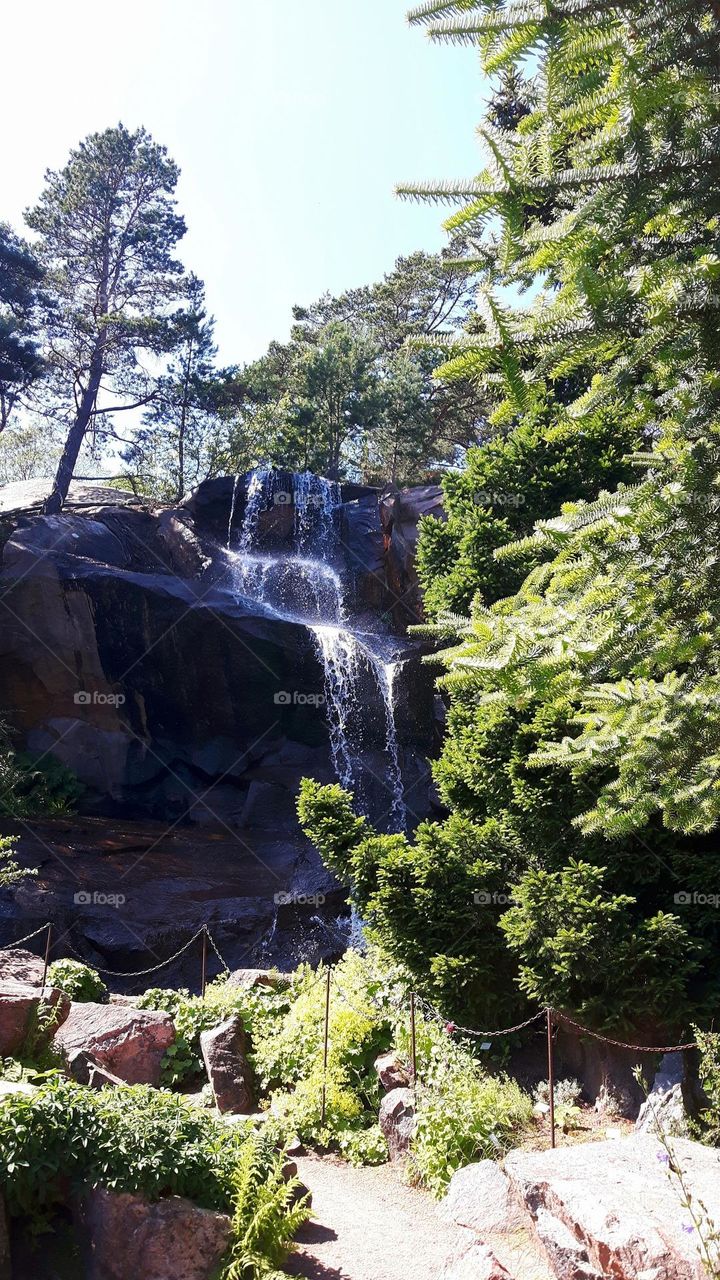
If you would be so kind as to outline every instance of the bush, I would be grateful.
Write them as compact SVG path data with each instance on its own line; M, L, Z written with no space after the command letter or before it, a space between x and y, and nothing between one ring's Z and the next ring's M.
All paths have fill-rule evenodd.
M47 755L38 763L30 755L14 752L8 728L0 722L0 812L19 818L32 818L42 816L61 816L74 811L84 789L75 776L59 761Z
M174 1095L145 1086L125 1086L96 1093L66 1079L56 1079L40 1088L34 1095L16 1094L6 1098L0 1110L0 1178L11 1215L31 1215L41 1228L48 1210L71 1192L95 1184L112 1190L139 1193L154 1201L170 1195L183 1196L204 1207L233 1215L233 1238L225 1274L229 1280L264 1280L276 1271L298 1226L309 1216L304 1203L292 1206L299 1183L282 1179L283 1157L275 1151L269 1139L247 1127L227 1127Z
M108 989L97 971L79 961L71 959L60 959L52 963L48 968L47 978L49 985L65 992L72 1001L80 1003L89 1002L106 1003L109 997Z
M417 1091L417 1126L411 1149L411 1167L417 1180L438 1197L443 1194L453 1174L459 1169L481 1158L497 1158L513 1145L532 1120L531 1100L514 1081L503 1075L488 1075L468 1049L454 1042L443 1028L436 1024L421 1022L418 1027L418 1073L420 1081Z
M149 988L139 999L137 1007L165 1011L173 1019L177 1037L165 1054L162 1066L162 1080L167 1087L178 1088L197 1082L203 1076L204 1070L200 1046L200 1035L231 1015L240 1015L251 1042L263 1027L266 1036L272 1036L290 1007L293 993L265 987L244 989L230 983L223 977L207 985L205 997L193 996L186 989L172 990Z
M720 1146L720 1033L701 1030L695 1026L694 1034L700 1053L700 1061L699 1072L702 1085L711 1106L701 1114L701 1139L712 1146Z
M298 970L293 1002L280 1028L265 1027L254 1035L253 1060L261 1085L271 1092L271 1114L283 1135L338 1148L354 1163L376 1163L387 1158L387 1147L376 1125L381 1092L373 1061L391 1045L394 1036L387 981L382 979L374 961L350 950L333 972L330 1014L327 1076L323 1070L323 1041L325 998L325 971ZM323 1083L326 1099L324 1122L322 1115Z

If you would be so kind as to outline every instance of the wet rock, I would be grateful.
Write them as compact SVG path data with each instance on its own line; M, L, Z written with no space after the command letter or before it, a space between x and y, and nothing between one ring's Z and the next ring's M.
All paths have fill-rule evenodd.
M84 1196L78 1214L85 1255L85 1280L167 1280L212 1280L230 1241L231 1221L227 1215L204 1209L181 1197L172 1196L153 1204L140 1195L121 1193L95 1188Z
M408 1088L411 1083L411 1073L409 1068L395 1051L391 1051L380 1056L375 1060L374 1068L378 1075L381 1085L388 1091L400 1088Z
M415 1100L413 1090L409 1088L397 1088L385 1095L380 1105L379 1124L387 1142L390 1159L394 1162L403 1160L409 1149L415 1131L416 1121Z
M496 1232L512 1231L526 1225L527 1213L517 1204L509 1179L497 1162L490 1160L483 1160L460 1169L452 1177L445 1197L441 1205L441 1212L444 1219L470 1229L484 1237Z
M444 514L441 489L437 486L423 486L400 490L383 495L380 501L380 517L385 538L386 552L386 582L392 597L392 613L397 625L404 626L424 620L422 595L415 567L420 517L427 516L443 519Z
M71 1060L78 1051L86 1051L101 1066L125 1083L159 1086L161 1063L165 1051L174 1040L175 1030L169 1017L163 1013L108 1004L84 1003L73 1004L67 1020L54 1037L54 1044L66 1060Z
M702 1280L705 1274L699 1254L697 1237L684 1204L685 1195L670 1167L664 1145L645 1134L538 1153L514 1151L503 1162L516 1196L529 1210L558 1280L597 1280L610 1275L622 1280ZM681 1138L671 1140L673 1157L696 1204L702 1202L712 1223L720 1221L720 1152Z
M216 1105L221 1113L250 1114L254 1109L254 1096L252 1084L252 1072L246 1056L246 1036L240 1015L233 1015L211 1029L201 1033L200 1040L202 1054L208 1077L212 1087Z
M37 1050L46 1046L57 1030L69 1016L71 1003L66 994L56 989L47 987L43 989L18 982L5 981L0 984L0 1057L14 1057L27 1050Z

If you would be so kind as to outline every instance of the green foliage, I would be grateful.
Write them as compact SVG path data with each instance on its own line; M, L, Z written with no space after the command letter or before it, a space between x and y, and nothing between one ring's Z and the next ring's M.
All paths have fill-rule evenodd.
M455 262L460 244L439 255L419 253L398 260L393 270L375 285L352 290L335 298L327 294L312 306L294 308L295 324L288 344L272 343L263 358L227 377L222 404L229 440L228 470L242 471L260 462L358 479L370 484L406 483L432 476L480 437L486 404L469 381L446 386L432 377L441 359L444 333L457 331L465 321L471 302L470 271Z
M122 125L89 135L71 154L63 169L46 173L45 186L35 207L26 213L26 223L36 235L34 246L46 279L42 345L47 353L47 376L43 383L44 410L64 425L66 440L47 511L58 511L62 505L83 443L92 429L96 443L112 436L113 413L146 404L156 391L150 367L175 347L179 337L170 310L179 297L183 268L173 254L186 226L175 210L174 194L179 169L143 128L131 131Z
M0 837L0 888L6 888L20 881L29 875L38 874L33 870L26 870L20 867L14 857L14 844L11 838Z
M47 980L49 985L65 992L73 1002L90 1002L105 1003L109 997L108 989L100 976L95 970L81 962L69 958L54 961L48 968Z
M12 414L33 384L43 375L44 364L39 352L34 330L39 299L38 290L42 280L42 271L31 250L6 224L0 222L0 433L7 427Z
M82 786L71 772L59 761L47 754L38 762L31 755L14 751L7 729L0 721L0 812L19 819L29 819L44 816L61 816L73 812L83 792Z
M322 1117L325 988L324 973L300 969L295 977L293 1002L279 1029L261 1027L253 1038L253 1060L261 1085L271 1092L271 1113L284 1135L339 1148L354 1163L383 1160L388 1152L376 1124L380 1097L378 1079L373 1067L376 1057L392 1045L391 1009L388 1003L387 983L372 963L351 950L333 970L326 1091L326 1117Z
M602 1025L611 1009L614 1024L630 1023L639 1016L637 992L643 990L643 1012L661 1020L668 1027L679 1016L688 978L697 969L696 948L676 915L661 913L638 922L632 911L636 900L628 895L609 895L604 887L605 870L572 860L559 872L528 870L514 890L515 905L504 914L501 925L510 946L520 957L520 986L537 1003L548 1003L559 1009L572 1009L595 1025Z
M243 1132L229 1129L176 1096L144 1086L130 1086L95 1092L64 1079L51 1080L32 1095L16 1094L6 1097L0 1110L0 1179L7 1192L10 1213L32 1213L45 1208L66 1195L66 1180L76 1187L93 1182L113 1190L139 1192L155 1200L169 1194L183 1195L210 1209L230 1209L232 1172L245 1139Z
M276 1154L265 1137L245 1142L233 1171L231 1184L233 1200L233 1236L230 1253L222 1272L223 1280L272 1280L280 1275L278 1269L290 1249L297 1231L310 1216L307 1197L298 1198L299 1182L297 1178L286 1180L283 1176L283 1157Z
M411 1168L416 1178L439 1197L444 1193L453 1174L460 1168L479 1159L496 1158L517 1142L531 1120L531 1101L515 1082L505 1076L487 1074L466 1047L453 1041L445 1030L434 1023L420 1019L418 1031L418 1064L417 1129L411 1148Z
M600 487L633 479L633 469L624 456L642 443L642 437L632 426L600 414L582 433L558 433L553 428L553 404L548 404L541 413L526 415L513 430L469 451L463 472L449 472L443 479L445 521L426 516L421 522L416 566L424 591L424 604L430 614L469 611L475 597L488 604L517 590L529 569L548 554L535 544L512 560L495 558L495 549L531 533L537 520L553 516L564 501L594 497Z
M194 996L184 989L169 990L157 988L147 989L137 1002L141 1008L165 1011L172 1018L176 1033L175 1041L165 1052L161 1069L163 1083L172 1089L194 1083L203 1076L204 1069L200 1047L200 1035L231 1015L239 1014L252 1041L263 1030L269 1037L277 1030L284 1014L288 1011L294 992L277 991L265 987L247 990L233 985L222 977L207 985L205 997Z
M302 782L298 808L302 828L320 851L326 863L350 889L370 935L392 959L401 964L440 1005L456 1014L476 1013L481 1006L486 1017L498 1017L515 1011L516 1003L511 984L513 971L498 926L499 913L494 903L506 893L521 864L521 853L513 839L494 819L479 824L456 813L445 824L422 823L416 832L413 845L404 835L379 835L352 812L352 797L337 786L323 787L307 779Z
M700 1117L702 1140L714 1146L720 1146L720 1033L713 1031L704 1031L697 1027L693 1027L694 1038L700 1052L699 1074L702 1085L710 1104Z

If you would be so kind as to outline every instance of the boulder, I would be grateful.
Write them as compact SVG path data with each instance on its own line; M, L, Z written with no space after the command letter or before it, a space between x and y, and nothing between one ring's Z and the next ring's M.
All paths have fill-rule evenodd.
M246 1036L240 1015L233 1015L211 1029L201 1033L200 1042L203 1058L218 1110L222 1113L249 1114L254 1111L254 1098L252 1084L252 1072L246 1057Z
M459 1256L449 1262L443 1270L440 1280L512 1280L510 1273L487 1246L479 1242L470 1244Z
M174 1040L175 1030L169 1017L164 1013L109 1004L88 1003L73 1004L69 1016L54 1038L54 1044L67 1061L74 1060L74 1055L81 1050L87 1051L97 1063L122 1081L132 1084L144 1083L159 1087L161 1063L165 1051Z
M79 1083L95 1089L101 1089L105 1087L117 1087L125 1082L102 1066L93 1055L85 1050L75 1050L66 1056L66 1064L69 1074Z
M13 1057L30 1047L36 1049L44 1047L70 1015L71 1003L67 995L59 990L47 987L43 989L20 982L3 981L0 985L0 1057Z
M408 1088L411 1084L411 1072L409 1068L403 1061L398 1053L393 1050L380 1056L375 1060L374 1068L378 1075L381 1085L388 1091L400 1088Z
M505 1158L505 1168L517 1198L528 1208L558 1280L599 1280L611 1276L621 1280L702 1280L706 1275L700 1257L697 1235L684 1202L686 1197L664 1145L646 1134L535 1153L515 1151ZM672 1157L695 1204L704 1206L710 1223L720 1223L720 1152L682 1138L671 1140Z
M387 1141L390 1158L393 1162L403 1160L408 1152L416 1127L416 1113L414 1091L409 1088L396 1088L385 1095L381 1102L379 1116L379 1125Z
M114 1192L95 1187L84 1196L78 1211L79 1228L85 1255L84 1280L212 1280L230 1241L231 1221L227 1215L204 1209L181 1197L173 1196L152 1204L140 1195Z
M30 951L19 949L0 950L0 984L7 981L23 983L32 986L42 986L44 970L44 960Z
M689 1137L689 1125L684 1103L683 1088L685 1069L682 1051L664 1055L647 1098L640 1111L635 1127L637 1131L655 1135L664 1134L669 1137Z
M447 1193L441 1205L441 1214L445 1220L470 1229L483 1237L498 1232L504 1232L522 1228L527 1223L527 1216L516 1202L508 1176L496 1161L483 1160L458 1170L452 1177Z
M276 970L271 970L248 968L240 968L232 971L227 978L227 984L248 990L263 987L274 989L288 985L292 975L281 973Z

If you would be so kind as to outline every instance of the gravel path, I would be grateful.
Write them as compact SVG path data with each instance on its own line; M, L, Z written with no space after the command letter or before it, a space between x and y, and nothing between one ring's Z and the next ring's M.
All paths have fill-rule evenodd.
M468 1240L468 1233L442 1222L435 1201L425 1193L405 1186L389 1165L357 1169L335 1159L309 1156L297 1160L299 1176L313 1194L313 1218L298 1235L298 1250L283 1267L291 1275L313 1280L410 1280L439 1280L445 1263Z

